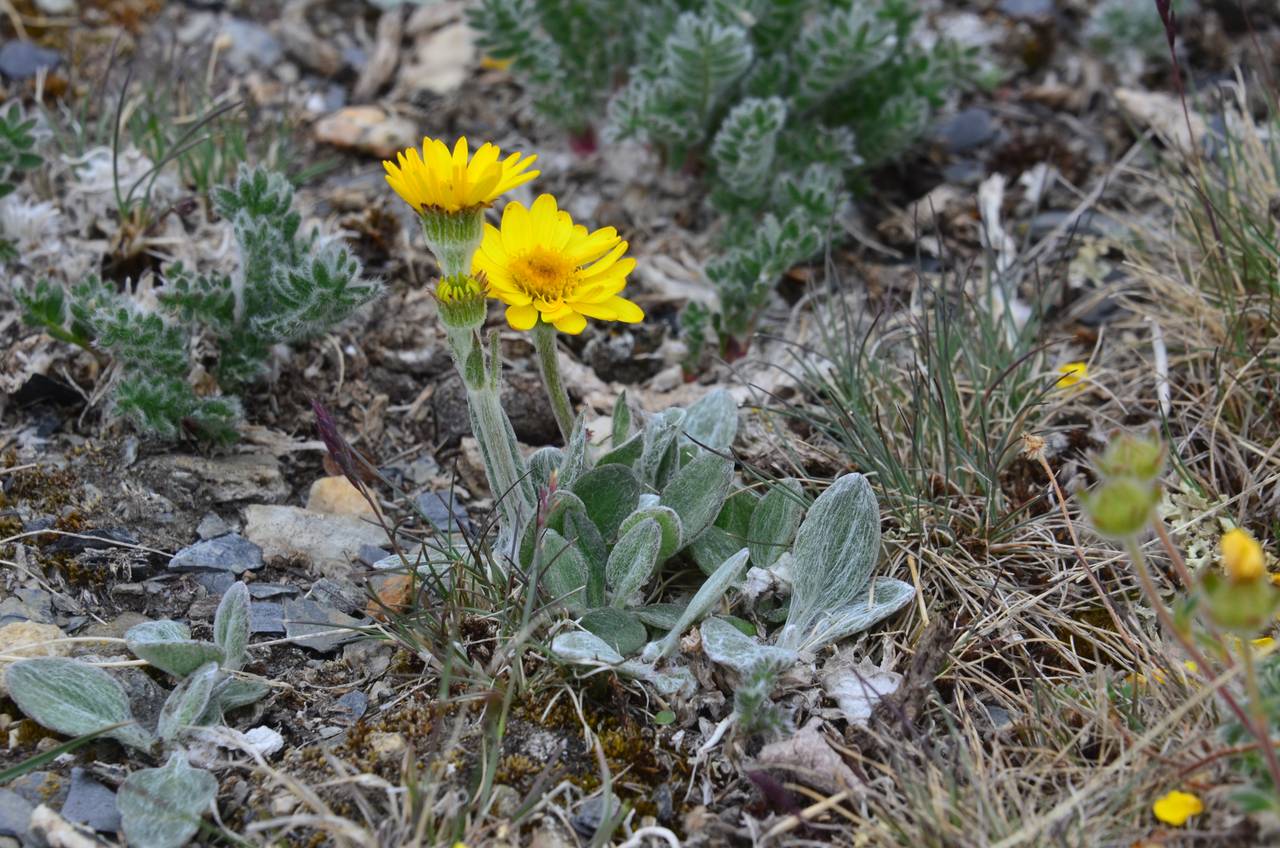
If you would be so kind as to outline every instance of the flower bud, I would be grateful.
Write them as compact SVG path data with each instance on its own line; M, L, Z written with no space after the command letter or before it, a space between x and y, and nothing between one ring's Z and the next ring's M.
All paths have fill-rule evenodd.
M1266 580L1257 579L1246 582L1238 582L1229 575L1225 576L1213 569L1204 574L1203 584L1209 612L1213 620L1219 627L1243 636L1251 637L1271 623L1280 603L1280 590Z
M1081 495L1081 499L1086 512L1098 532L1105 536L1120 539L1129 538L1139 533L1150 524L1155 507L1159 500L1159 485L1127 477L1106 480L1092 491Z
M1262 547L1246 529L1236 528L1222 535L1220 542L1223 570L1231 581L1237 583L1250 583L1261 580L1266 573L1264 553Z
M483 325L486 315L486 290L482 281L468 274L443 277L438 283L435 295L442 323L449 329L474 330Z
M1153 481L1163 472L1166 455L1165 446L1153 432L1144 436L1123 433L1114 437L1100 456L1096 457L1095 466L1103 478L1132 477L1142 481Z

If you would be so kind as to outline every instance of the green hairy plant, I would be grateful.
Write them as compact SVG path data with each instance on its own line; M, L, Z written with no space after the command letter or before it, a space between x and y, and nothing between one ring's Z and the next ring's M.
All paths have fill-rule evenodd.
M224 723L225 712L257 702L270 691L265 681L238 672L245 659L250 632L248 586L237 582L224 595L215 614L213 643L192 639L188 626L174 621L143 622L125 633L126 644L135 655L179 680L163 705L154 731L136 722L123 688L107 671L74 659L54 657L16 661L5 670L5 683L12 699L30 719L67 737L101 733L148 755L162 749L168 756L164 767L135 770L125 779L118 794L123 831L130 844L145 848L177 848L192 839L216 796L217 782L213 774L189 765L182 745L199 729Z
M545 495L537 522L527 530L521 546L522 565L535 569L543 595L575 616L583 630L556 636L551 650L569 663L610 665L621 674L650 682L662 693L686 691L694 684L689 670L666 660L676 653L681 636L709 614L749 568L786 570L794 587L786 622L773 645L758 642L721 618L703 623L702 636L705 653L751 682L741 707L753 729L782 728L786 721L768 699L778 672L822 647L866 629L902 608L915 595L912 585L872 575L880 550L879 510L874 493L860 474L842 476L808 507L798 481L783 481L761 497L747 489L734 490L733 460L726 456L737 430L736 406L727 391L715 390L687 409L674 408L647 417L635 433L624 395L617 404L609 447L592 461L581 418L566 450L545 449L532 457L530 472ZM645 589L667 564L681 558L692 561L706 578L685 604L649 603Z
M35 119L25 119L20 104L14 103L0 117L0 199L15 191L23 173L39 167L43 161L41 155L33 150L35 139L32 133L36 123ZM0 260L7 261L15 258L14 245L0 236Z
M133 420L142 430L169 440L185 434L216 442L234 442L241 411L236 392L264 374L271 346L315 336L346 319L379 294L380 284L363 277L360 263L342 246L322 240L318 233L300 234L301 217L293 208L293 188L281 174L242 167L234 186L216 190L214 202L218 214L231 222L239 249L239 269L233 274L199 273L175 263L166 268L154 312L110 284L94 277L68 287L42 279L28 291L15 293L28 324L41 327L56 338L107 354L120 369L113 395L114 411ZM199 394L191 378L199 365L194 350L200 340L212 341L217 356L210 369L222 394Z
M850 201L859 170L898 157L924 131L930 114L951 86L978 73L971 57L944 42L926 50L911 37L918 17L913 0L659 0L639 5L589 0L484 0L470 15L484 49L495 57L511 60L541 114L581 137L601 123L608 138L635 138L657 149L672 167L692 167L705 176L711 206L723 220L721 252L705 269L719 296L719 309L691 305L681 318L693 365L713 340L724 357L741 355L777 279L788 269L821 253L832 239L833 225Z

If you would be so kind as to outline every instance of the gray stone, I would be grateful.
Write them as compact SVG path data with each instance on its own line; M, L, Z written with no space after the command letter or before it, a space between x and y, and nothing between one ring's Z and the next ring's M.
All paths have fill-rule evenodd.
M33 77L42 69L53 69L61 63L62 58L58 52L40 47L28 41L12 40L0 45L0 73L12 80L21 80Z
M239 575L247 570L261 568L263 564L263 551L259 546L237 534L228 534L212 539L202 541L181 550L170 560L169 569L179 571L204 570L220 570Z
M83 768L72 768L69 794L60 814L70 822L85 824L96 832L117 833L120 829L120 815L116 800L116 793L94 779Z
M261 583L249 583L248 588L250 598L262 600L289 595L295 595L299 593L299 588L283 584Z
M256 68L263 69L274 68L283 58L283 48L275 37L268 29L252 21L232 17L223 22L219 36L228 46L224 55L230 67L240 73Z
M962 111L940 123L935 129L934 136L952 153L962 153L974 150L994 139L999 129L990 111L979 107L972 107Z
M275 635L284 634L286 630L283 617L284 613L284 607L282 603L273 601L254 601L250 607L250 633L255 634L271 634Z
M999 11L1007 16L1017 20L1046 21L1053 15L1053 0L1000 0Z
M367 710L369 697L359 690L352 690L337 699L334 705L334 710L344 718L352 722L361 718Z
M212 512L205 515L198 524L196 530L199 537L203 540L212 539L232 532L235 530L224 518Z
M133 546L138 544L138 540L134 534L125 528L102 528L86 530L74 536L67 535L61 536L43 550L53 553L79 554L89 550L99 550L122 546Z
M261 547L263 556L269 559L280 557L301 557L309 560L321 575L331 577L344 575L350 572L352 563L364 545L379 545L386 542L386 535L380 527L355 516L322 513L291 506L253 504L246 508L245 536Z
M133 715L140 725L151 731L155 730L160 712L169 694L147 674L138 667L113 669L114 676L124 689Z
M590 839L595 835L603 820L606 809L603 796L597 795L584 800L577 810L570 818L570 823L576 833L584 839ZM617 812L619 802L615 799L609 807L609 813Z
M219 504L245 500L276 501L285 498L290 490L282 475L278 459L270 453L249 453L217 458L209 458L192 455L164 455L140 462L141 470L153 478L153 486L174 492L168 496L173 500L180 501L197 494L210 497Z
M351 581L319 578L307 593L305 597L325 606L331 607L347 614L354 614L364 609L367 599L366 593Z
M12 791L34 805L46 804L57 809L68 795L68 782L65 777L48 771L34 771L18 777L9 782L5 788Z
M15 792L0 787L0 836L18 837L25 840L28 836L30 829L30 820L36 806L25 798Z
M458 532L460 527L464 533L471 534L474 528L464 507L446 492L428 492L417 496L414 501L424 517L439 532Z
M285 601L285 622L287 635L297 645L323 653L332 652L345 643L358 639L363 635L351 628L370 623L367 619L363 621L351 617L331 608L323 606L310 599L304 598Z
M227 571L205 571L196 573L196 581L212 595L221 596L237 581L235 575Z

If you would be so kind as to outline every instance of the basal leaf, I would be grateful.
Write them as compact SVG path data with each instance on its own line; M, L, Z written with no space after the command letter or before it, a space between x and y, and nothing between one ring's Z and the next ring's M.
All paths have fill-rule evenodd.
M662 535L658 558L659 563L667 561L681 547L684 541L683 523L674 510L664 506L652 506L639 509L626 518L620 528L620 533L624 535L641 522L651 519L657 522L661 529Z
M585 601L586 588L589 578L589 569L586 559L579 549L554 530L546 529L543 535L539 563L542 570L539 585L547 596L571 609L580 608Z
M642 587L652 574L657 564L662 540L662 530L657 521L649 517L633 525L621 538L610 554L606 568L606 583L611 604L615 607L624 607L631 595Z
M245 659L250 635L250 600L247 586L242 582L236 582L225 592L215 614L214 623L214 642L222 649L224 656L223 667L229 670L237 670L242 666Z
M624 657L637 653L643 646L648 638L644 625L631 613L625 610L610 608L602 608L589 611L582 616L579 623L583 628L599 637Z
M744 634L733 624L721 618L705 619L700 627L702 649L712 661L730 668L742 675L748 674L753 667L767 663L780 670L793 665L798 659L796 652L787 649L766 645Z
M646 660L669 656L675 650L684 631L707 615L733 583L740 578L747 565L749 552L745 547L723 563L703 584L692 598L674 627L657 646L657 653L655 657L645 656Z
M163 741L174 741L183 729L197 724L207 708L220 675L217 663L210 662L201 667L183 680L170 694L160 712L157 727L157 734Z
M573 485L573 492L581 498L587 513L607 542L615 538L624 519L636 509L642 486L633 472L626 465L610 464L597 467L582 475Z
M715 389L702 397L687 409L682 428L684 438L699 446L712 451L727 451L731 446L737 433L738 423L737 403L729 392L723 389Z
M113 725L125 724L107 734L124 744L142 750L148 750L154 741L147 731L135 723L125 692L118 682L105 671L68 658L42 657L13 662L5 671L5 684L10 697L27 716L39 724L62 735L77 737L96 732Z
M710 526L720 511L728 495L733 475L733 460L714 454L702 454L680 469L663 489L660 498L661 505L668 507L680 516L685 544L696 538L706 527Z
M768 568L789 548L801 523L805 507L801 485L797 480L787 478L772 488L761 500L751 517L748 533L752 564L760 568Z
M187 844L197 831L203 815L209 810L217 792L217 780L209 772L191 767L182 752L174 752L164 767L135 771L124 780L117 795L123 830L129 845L138 848L178 848Z

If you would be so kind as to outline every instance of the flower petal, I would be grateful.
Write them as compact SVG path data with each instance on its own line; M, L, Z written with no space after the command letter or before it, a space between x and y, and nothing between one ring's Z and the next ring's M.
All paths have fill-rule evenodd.
M506 317L510 326L514 329L521 331L531 330L538 320L538 311L530 304L516 306L509 306L506 311Z

